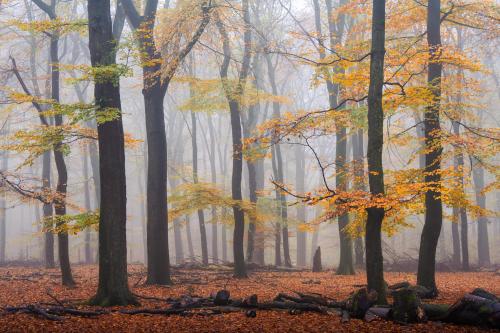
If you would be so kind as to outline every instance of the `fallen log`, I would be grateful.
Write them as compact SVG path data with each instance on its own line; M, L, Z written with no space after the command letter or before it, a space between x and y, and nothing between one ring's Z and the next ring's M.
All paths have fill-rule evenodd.
M143 309L122 310L118 311L123 314L134 315L141 314L160 315L180 315L184 314L189 310L185 309L175 309L171 308L165 309L155 309L141 308Z
M365 315L364 320L367 322L371 322L378 319L382 319L386 320L390 318L391 313L392 309L389 307L372 307L370 308L369 308Z

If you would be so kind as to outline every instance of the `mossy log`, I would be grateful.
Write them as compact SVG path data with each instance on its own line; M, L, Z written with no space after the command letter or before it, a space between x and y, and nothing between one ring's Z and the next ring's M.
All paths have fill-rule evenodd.
M346 309L353 318L363 319L368 309L375 305L377 299L377 295L376 291L372 291L368 292L366 288L361 288L353 294L350 297L346 302Z
M393 297L394 301L392 309L392 317L394 321L406 324L411 323L417 323L426 321L426 317L424 309L422 306L420 298L416 291L410 288L403 288L393 292Z

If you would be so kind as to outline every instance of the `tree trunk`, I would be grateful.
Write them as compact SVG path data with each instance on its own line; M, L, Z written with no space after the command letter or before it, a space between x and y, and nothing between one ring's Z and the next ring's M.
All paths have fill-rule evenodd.
M470 270L469 260L468 239L468 220L466 208L462 206L457 208L460 219L460 232L462 256L462 270L466 271ZM458 173L460 178L459 180L461 192L465 195L464 180L464 158L463 153L459 151L454 156L455 169ZM460 136L460 127L459 122L453 121L453 130L455 135Z
M192 239L191 229L190 220L190 216L186 216L185 218L186 226L186 234L188 246L189 257L191 261L194 261L195 260L195 256Z
M197 135L197 122L195 114L191 110L191 128L192 146L192 150L193 180L194 184L198 184L198 158ZM204 211L199 208L197 212L199 225L200 233L202 257L202 263L204 266L208 266L208 249L206 232L205 223Z
M372 33L370 73L370 79L368 99L368 164L370 192L373 197L379 197L385 195L383 166L382 162L383 144L384 140L383 135L383 130L384 116L382 102L384 79L385 33L385 0L373 0ZM377 291L378 304L386 304L386 294L383 270L383 258L381 238L381 232L382 224L385 213L384 208L372 207L367 209L368 215L366 229L366 265L368 289Z
M170 268L168 242L168 233L166 179L167 174L166 159L166 139L163 104L164 92L161 88L159 82L151 83L149 78L158 76L157 69L153 70L145 67L144 72L145 79L143 92L145 104L146 126L148 149L147 201L147 236L148 258L148 270L147 283L164 285L171 283L170 276Z
M250 202L256 205L257 203L257 187L256 174L257 172L256 167L256 163L253 161L247 160L248 173L249 187L249 192ZM254 262L255 243L256 223L255 218L252 216L249 220L248 234L247 239L247 262Z
M275 191L276 203L276 215L278 219L275 223L275 247L274 245L275 251L275 266L282 266L281 255L281 227L283 216L282 211L282 206L280 190L276 186ZM278 145L274 145L272 148L272 157L271 155L272 162L272 166L274 178L277 179L278 177L277 164L276 157L277 155L275 151Z
M210 162L211 175L211 179L213 184L217 184L217 176L215 154L216 156L216 147L217 143L216 140L215 131L212 120L212 115L207 115L211 144L211 152L209 156ZM214 263L218 263L218 224L216 220L216 207L212 206L211 214L212 216L212 259Z
M88 213L92 210L90 200L89 177L89 168L88 157L85 150L82 151L83 173L85 181L84 188L84 194L85 208ZM88 264L94 263L93 262L91 244L91 230L88 226L85 230L84 241L85 263Z
M64 148L60 142L54 145L54 157L58 176L57 191L60 198L54 202L55 215L59 217L66 215L66 200L68 176L67 169L62 149ZM57 31L53 31L51 36L50 43L51 78L51 83L52 99L59 103L60 100L60 83L59 60L59 36ZM66 286L73 286L75 283L72 276L69 254L69 240L67 232L58 232L58 254L62 277L62 284ZM63 116L59 114L54 115L55 125L59 127L63 125Z
M55 268L54 247L54 234L50 230L44 234L45 238L44 247L44 254L45 252L44 260L46 268ZM49 151L42 154L42 181L44 189L50 189L51 185L51 152ZM45 222L50 224L53 213L53 205L50 203L43 203L43 215Z
M302 146L297 146L295 150L296 164L296 188L298 193L305 193L305 161L304 150ZM306 260L307 252L306 254L307 235L305 232L301 231L299 227L297 227L297 250L296 248L297 266L300 267L306 267ZM306 223L306 213L304 205L299 204L297 207L297 219L299 223Z
M336 172L336 187L338 191L343 192L347 190L347 183L348 183L346 166L347 158L347 128L339 122L336 125L336 154L335 158ZM345 230L349 223L349 215L345 214L338 217L338 222L340 246L340 260L336 273L340 275L351 275L355 274L353 263L352 250L352 242ZM345 20L345 15L341 13L336 26L333 20L333 5L331 0L325 0L327 12L330 42L330 48L333 49L337 43L341 43L344 34ZM329 74L326 83L329 96L330 109L337 109L338 105L338 100L340 93L340 86L332 82ZM346 4L346 0L341 0L340 5ZM343 71L339 68L335 68L334 71Z
M441 23L440 10L440 0L430 0L427 9L427 38L429 47L430 59L428 70L428 83L430 91L433 95L433 102L426 108L424 118L426 151L425 168L425 182L433 188L427 190L425 194L425 221L421 237L419 253L419 260L417 276L417 284L426 287L435 294L438 292L435 280L435 273L436 251L442 224L441 176L440 176L442 152L440 118L441 81L442 71L442 65L440 62L441 35L440 28Z
M144 185L146 180L146 176L144 177L138 177L138 185L140 200L141 227L142 241L143 249L144 263L147 263L147 230L146 207L146 203L144 189ZM147 169L147 163L143 166Z
M459 210L457 207L453 207L452 210L453 221L451 226L452 236L453 250L452 261L455 267L459 267L461 262L460 244L459 227Z
M478 256L478 263L480 267L489 266L490 264L489 238L488 231L488 219L484 216L480 216L477 223L478 225L478 236L477 240ZM484 173L484 169L479 165L479 161L475 159L472 167L473 171L473 178L475 187L476 203L481 209L486 209L486 197L483 191L485 187Z
M157 50L154 37L154 27L156 19L157 1L147 1L144 15L139 15L132 1L122 1L121 3L133 29L136 32L141 53L141 63L143 70L143 94L145 107L146 133L148 147L147 198L147 256L148 260L147 267L147 284L156 284L165 285L171 283L170 274L170 265L168 241L168 223L167 186L167 147L163 103L170 78L164 78L159 74L161 70L161 55Z
M101 190L101 194L99 230L99 276L97 293L91 300L92 304L104 306L136 304L137 302L128 288L126 234L126 182L124 136L122 118L118 118L98 125ZM113 37L111 17L109 0L88 0L89 29L89 47L91 55L91 62L93 67L112 66L116 63L116 43ZM120 89L119 84L110 78L107 80L95 82L94 92L95 100L98 106L97 112L111 108L121 110Z
M6 200L4 191L0 191L0 264L4 263L6 259ZM0 171L8 171L8 155L7 151L2 151L0 154L1 160ZM2 132L4 131L0 131L0 137L6 134ZM0 182L0 188L2 185Z
M354 186L355 190L365 191L364 172L364 144L363 129L357 129L359 130L352 135L353 154L354 176ZM355 263L357 267L362 267L365 265L364 260L364 251L363 238L360 236L355 238ZM357 230L362 233L362 226Z
M276 187L276 198L279 211L281 225L277 225L276 236L276 241L275 239L276 246L279 246L282 238L283 242L283 249L284 265L287 267L292 267L291 263L289 247L287 219L288 221L288 215L286 199L286 195ZM273 148L272 152L275 165L273 170L276 181L280 184L284 184L285 180L283 166L283 159L280 145L276 138L273 138ZM269 80L273 95L278 95L278 92L275 75L275 68L272 63L271 56L268 54L265 55L267 65ZM273 102L273 118L278 120L281 116L280 113L280 104L276 102ZM280 251L277 247L275 258L276 265L281 264L281 255L278 261L278 255L280 255ZM281 229L281 235L279 235L279 229Z
M241 189L243 162L242 145L242 131L240 114L241 110L241 106L227 85L228 73L231 57L231 52L229 42L229 37L222 23L218 20L217 24L223 41L224 59L220 72L227 100L229 105L231 122L233 154L232 161L232 199L238 201L242 201L242 193ZM244 255L244 213L238 205L233 205L234 224L235 223L233 238L234 276L239 278L243 278L247 277L246 267ZM250 26L249 7L248 0L242 0L242 11L245 28L244 37L244 49L243 62L239 77L239 80L236 94L241 97L243 95L250 64L251 33Z
M254 242L254 257L253 255L254 262L260 265L265 265L265 232L258 226L255 231ZM256 175L257 189L264 189L265 178L264 161L262 158L261 160L257 161L256 166ZM257 207L258 210L258 204Z

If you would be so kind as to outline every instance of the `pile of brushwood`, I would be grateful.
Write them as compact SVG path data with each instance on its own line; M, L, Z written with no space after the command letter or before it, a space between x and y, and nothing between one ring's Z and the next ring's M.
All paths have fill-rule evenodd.
M283 311L295 316L304 312L314 312L327 315L336 315L342 317L341 322L347 322L352 318L362 319L369 322L376 320L391 320L403 324L419 323L429 321L436 321L467 325L500 328L500 301L498 297L482 289L476 289L451 305L425 303L421 301L431 294L425 287L410 285L407 281L387 287L393 301L392 305L376 305L377 296L376 292L362 288L353 293L348 299L340 302L319 294L295 292L291 294L279 293L273 301L260 302L256 294L243 299L232 299L228 290L221 290L207 297L199 297L191 295L185 295L178 298L159 298L137 295L137 297L160 302L169 305L161 308L105 309L81 309L59 300L54 297L55 303L44 303L34 304L18 307L8 307L4 308L4 314L19 313L27 313L42 317L49 320L63 320L65 315L69 315L85 317L94 317L115 312L130 315L144 314L161 315L205 316L236 312L241 312L251 318L256 317L259 311Z

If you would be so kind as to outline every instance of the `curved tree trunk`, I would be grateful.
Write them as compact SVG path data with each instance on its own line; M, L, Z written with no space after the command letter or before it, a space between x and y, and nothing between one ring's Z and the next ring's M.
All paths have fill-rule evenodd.
M57 187L58 197L54 202L54 207L56 216L62 216L66 215L66 197L68 176L61 143L55 143L53 150L58 177ZM60 84L59 61L59 31L55 28L50 35L50 56L51 86L51 99L57 102L60 102ZM72 276L69 255L68 233L64 232L58 232L58 246L59 262L61 270L62 280L62 284L68 286L73 286L75 283ZM49 6L42 0L33 0L34 3L49 16L50 20L54 21L58 19L56 12L56 1L52 0ZM61 114L57 114L54 118L55 122L55 126L63 126L63 118ZM48 125L46 121L44 125Z
M374 197L383 196L385 192L384 185L384 178L382 158L384 137L383 139L383 129L384 115L382 105L382 101L384 78L385 36L385 0L373 0L372 32L371 56L370 71L370 81L368 99L368 162L370 193ZM381 239L381 229L385 212L383 208L373 207L367 209L368 215L366 229L366 265L368 289L377 291L378 297L378 304L386 304L386 294L384 277L383 272L383 257Z
M242 201L242 193L241 189L243 162L242 145L242 132L240 112L241 106L228 86L228 73L231 57L231 52L229 42L229 37L222 23L218 19L217 24L223 41L224 59L223 63L221 67L220 74L229 106L232 134L233 155L232 160L232 199L238 201ZM234 205L233 208L234 221L235 225L233 239L234 271L234 277L243 278L247 277L246 265L244 255L244 212L238 205ZM245 28L244 37L244 54L236 94L240 97L243 95L250 64L250 58L251 36L249 10L248 0L242 0L242 9Z
M67 168L62 149L62 144L59 143L54 146L54 158L58 175L57 187L57 191L60 197L59 199L55 201L54 206L56 216L62 216L66 215L66 198L68 177ZM67 232L58 232L57 236L58 240L58 250L59 260L62 276L62 284L68 286L73 286L75 283L72 276L69 254L69 238ZM58 48L59 42L58 32L54 31L51 36L50 47L51 71L51 75L52 99L59 102L60 98L60 85L59 62ZM63 125L63 118L60 114L54 116L54 124L59 127ZM55 6L53 10L55 13Z
M442 65L440 61L441 34L440 29L441 22L440 11L440 0L430 0L427 9L427 35L430 57L430 62L428 68L428 82L429 88L434 98L433 103L426 108L424 118L425 132L426 154L425 182L432 187L425 194L425 221L421 237L419 253L419 260L417 276L417 284L424 286L431 290L433 293L438 294L435 278L436 251L442 224L442 220L441 179L440 171L441 167L441 159L442 149L441 144L440 109L441 87Z

